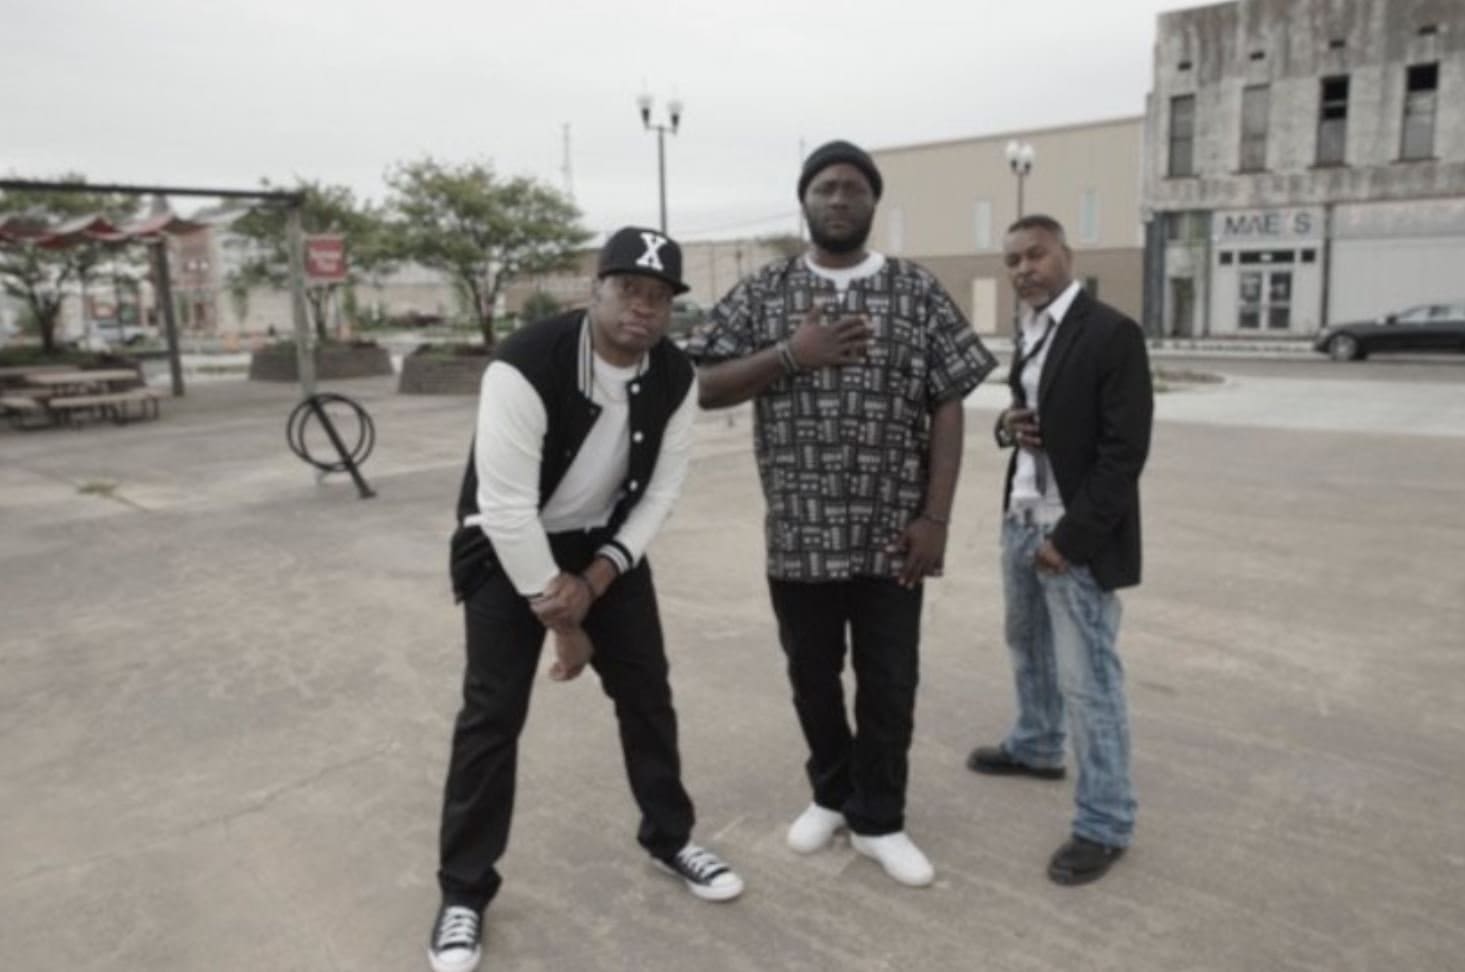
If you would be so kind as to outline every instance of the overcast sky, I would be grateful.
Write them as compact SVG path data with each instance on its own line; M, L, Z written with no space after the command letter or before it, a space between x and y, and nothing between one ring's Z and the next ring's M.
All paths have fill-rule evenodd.
M95 181L238 187L301 176L349 185L366 198L384 197L383 173L396 161L431 155L445 161L488 159L501 174L530 174L563 188L566 124L574 195L592 231L657 220L656 136L642 129L635 100L644 89L658 98L657 117L670 96L685 102L681 131L667 140L669 219L673 236L708 238L795 230L799 153L837 136L874 148L1141 114L1151 71L1155 13L1192 4L1184 0L869 0L837 4L783 0L394 0L0 0L0 174L40 178L75 170Z

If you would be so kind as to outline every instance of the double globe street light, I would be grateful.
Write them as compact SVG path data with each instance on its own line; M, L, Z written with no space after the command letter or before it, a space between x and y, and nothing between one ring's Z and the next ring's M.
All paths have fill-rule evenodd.
M1008 142L1005 148L1005 155L1011 170L1017 178L1017 218L1021 219L1024 214L1024 180L1033 167L1035 152L1031 144L1014 140Z
M666 106L668 122L662 123L653 123L651 119L654 100L650 93L644 93L638 97L637 101L644 128L649 131L653 130L657 133L658 155L658 174L660 209L660 229L663 234L667 234L667 217L664 138L667 133L676 134L683 108L682 102L675 98L668 101Z
M1035 151L1030 143L1010 140L1005 147L1005 156L1011 170L1016 177L1017 187L1016 210L1017 220L1024 216L1024 180L1032 169L1035 157ZM1015 332L1019 325L1021 310L1020 305L1015 299L1013 309L1013 320Z

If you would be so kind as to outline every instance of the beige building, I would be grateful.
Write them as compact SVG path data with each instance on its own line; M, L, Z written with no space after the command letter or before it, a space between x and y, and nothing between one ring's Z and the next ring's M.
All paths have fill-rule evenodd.
M1141 309L1143 234L1139 213L1143 117L1129 117L1077 125L1003 133L958 140L877 149L871 153L886 182L871 239L872 247L890 255L913 258L935 272L981 333L1007 332L1011 325L1014 301L1002 267L1001 250L1005 229L1018 217L1018 181L1004 153L1010 140L1032 145L1034 161L1022 184L1024 214L1049 214L1065 226L1075 257L1075 274L1092 294L1139 320Z
M683 242L683 278L689 288L686 298L708 309L732 288L740 279L780 256L801 252L803 246L791 237L786 240L742 239ZM598 246L583 251L574 270L563 273L525 277L515 281L506 290L505 311L516 314L535 291L543 291L564 306L579 306L587 302L598 256Z

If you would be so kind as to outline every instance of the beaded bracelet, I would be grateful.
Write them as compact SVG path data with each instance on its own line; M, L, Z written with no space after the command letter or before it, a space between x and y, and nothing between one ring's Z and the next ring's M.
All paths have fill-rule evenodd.
M791 375L797 373L800 369L787 339L778 342L776 348L779 359L786 373Z

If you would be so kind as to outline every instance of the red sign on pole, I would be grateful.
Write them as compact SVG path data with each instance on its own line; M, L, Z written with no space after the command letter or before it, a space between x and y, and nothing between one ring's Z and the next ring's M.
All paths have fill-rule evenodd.
M305 237L305 247L304 258L306 279L309 284L324 284L345 282L347 278L347 263L344 237L336 235L314 235Z

